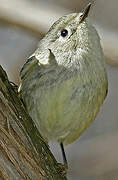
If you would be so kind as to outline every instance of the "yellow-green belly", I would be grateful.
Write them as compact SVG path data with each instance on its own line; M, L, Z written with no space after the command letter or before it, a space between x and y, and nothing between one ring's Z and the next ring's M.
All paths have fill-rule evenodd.
M78 138L81 134L91 123L95 118L97 114L99 111L100 107L103 102L106 95L106 91L107 87L105 81L101 87L92 85L89 83L85 83L79 84L80 79L76 77L75 79L71 78L67 80L60 84L56 85L56 84L52 87L49 86L35 89L27 98L24 97L26 103L28 108L29 113L34 121L35 121L36 125L43 137L49 141L60 141L64 143L65 145L71 143Z

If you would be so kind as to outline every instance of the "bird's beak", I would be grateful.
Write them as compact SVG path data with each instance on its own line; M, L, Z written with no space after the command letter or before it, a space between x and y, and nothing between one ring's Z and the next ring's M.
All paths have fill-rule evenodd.
M80 17L79 23L75 29L75 32L77 30L79 26L85 19L88 15L89 11L90 11L91 3L89 3L83 11Z
M90 10L91 4L90 2L86 7L82 13L82 15L81 15L79 24L81 24L85 19L88 15L88 14Z

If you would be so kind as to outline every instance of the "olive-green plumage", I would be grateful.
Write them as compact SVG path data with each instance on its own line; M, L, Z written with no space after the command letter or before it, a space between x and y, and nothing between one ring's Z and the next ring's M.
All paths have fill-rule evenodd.
M48 141L58 141L67 144L71 143L79 137L82 133L92 122L95 118L100 109L101 104L102 105L107 93L107 77L104 62L104 57L102 49L100 43L100 39L95 29L88 20L86 17L80 24L82 13L74 13L62 17L53 25L43 39L39 42L39 46L33 55L25 64L22 69L20 74L21 80L20 90L29 113L43 137Z

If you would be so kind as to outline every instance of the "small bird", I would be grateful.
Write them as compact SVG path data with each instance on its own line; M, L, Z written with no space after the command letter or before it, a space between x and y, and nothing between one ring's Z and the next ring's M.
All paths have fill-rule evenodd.
M23 98L23 100L30 115L40 133L47 142L51 141L55 141L59 142L62 150L62 153L65 166L67 165L67 161L64 149L64 146L70 144L78 138L89 126L95 119L107 94L108 88L108 84L103 51L101 47L99 35L93 26L92 26L87 17L90 9L91 4L88 4L86 8L80 13L73 13L62 17L53 24L43 39L39 43L38 48L23 66L20 73L21 81L19 88Z

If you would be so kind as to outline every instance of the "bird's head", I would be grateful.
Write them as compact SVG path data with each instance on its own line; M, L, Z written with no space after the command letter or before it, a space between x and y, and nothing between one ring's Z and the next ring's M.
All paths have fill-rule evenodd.
M58 64L68 64L69 61L70 63L72 59L77 59L77 57L81 56L86 53L96 52L96 48L98 52L102 53L101 52L100 40L98 35L95 29L88 20L88 18L87 18L91 5L92 4L88 4L86 8L80 13L74 13L67 15L64 16L58 19L51 27L45 36L39 43L39 47L36 51L36 58L40 61L42 56L42 62L47 60L48 62L48 57L50 53L49 49L54 55ZM41 55L42 51L44 53Z

